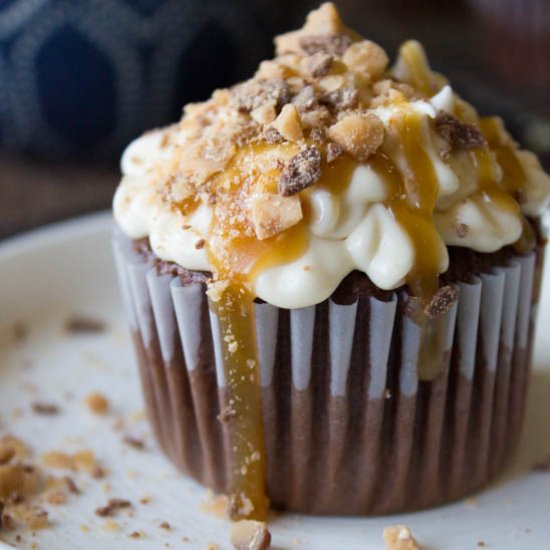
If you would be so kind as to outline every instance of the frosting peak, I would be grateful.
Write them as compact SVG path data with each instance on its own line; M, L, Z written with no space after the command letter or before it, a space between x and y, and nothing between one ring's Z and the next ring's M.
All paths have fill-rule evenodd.
M474 108L457 96L444 78L431 70L420 43L405 42L392 69L385 50L344 26L333 4L324 4L309 15L303 28L275 38L277 57L261 63L255 77L226 90L219 90L206 102L186 106L181 122L149 133L130 144L122 158L123 178L114 198L115 218L122 229L132 238L148 237L156 256L189 269L211 271L218 280L239 280L255 295L275 305L294 309L324 301L353 269L364 271L379 288L391 289L407 283L415 294L427 296L436 289L438 275L448 269L447 245L468 247L481 252L492 252L521 239L525 216L538 216L550 198L550 178L542 170L535 156L518 148L497 118L479 118Z

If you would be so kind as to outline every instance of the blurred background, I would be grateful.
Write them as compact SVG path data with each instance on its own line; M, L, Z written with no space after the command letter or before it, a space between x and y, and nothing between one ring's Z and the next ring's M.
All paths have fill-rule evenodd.
M118 160L125 145L143 131L178 119L184 103L208 98L213 89L250 77L259 61L272 56L272 38L275 34L301 26L306 13L320 2L285 0L0 0L0 238L52 221L108 207L119 177ZM384 46L392 58L400 42L413 37L425 44L432 67L448 76L455 89L485 114L495 113L504 117L513 135L526 147L535 151L550 170L550 0L339 0L338 5L347 24Z

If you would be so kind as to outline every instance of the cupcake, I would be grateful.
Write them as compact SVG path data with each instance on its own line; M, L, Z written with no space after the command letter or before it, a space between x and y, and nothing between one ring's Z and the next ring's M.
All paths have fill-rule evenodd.
M261 63L254 77L229 89L217 90L207 102L187 105L179 123L147 133L129 145L122 158L123 177L114 198L114 249L137 354L148 414L161 448L179 469L215 491L228 495L232 518L266 519L268 507L314 514L382 514L416 510L455 500L477 491L500 472L517 445L524 410L543 243L538 218L550 195L550 181L533 154L519 149L497 117L482 117L455 93L445 78L431 70L421 46L413 41L403 44L392 67L383 49L344 26L333 4L325 4L309 14L303 28L275 38L276 58Z

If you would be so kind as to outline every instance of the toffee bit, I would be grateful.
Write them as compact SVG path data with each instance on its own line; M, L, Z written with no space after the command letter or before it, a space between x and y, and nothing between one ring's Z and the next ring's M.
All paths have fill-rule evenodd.
M271 535L265 522L250 520L242 520L232 524L231 529L231 542L235 550L266 550L270 547L271 539Z
M164 521L159 525L160 528L168 531L172 529L171 525L168 522Z
M291 93L288 85L282 78L273 78L271 79L252 79L239 84L232 88L232 104L234 108L240 112L249 113L261 106L265 104L273 104L278 112L291 98Z
M36 402L32 404L32 409L34 413L42 415L54 415L59 414L60 411L58 406L54 404L48 403L44 403Z
M411 531L406 525L395 525L386 527L383 532L383 536L386 546L386 550L419 550L420 548Z
M318 101L313 88L311 85L306 85L308 86L303 87L299 93L292 99L292 102L300 112L308 111L318 106Z
M95 479L102 479L106 476L106 472L105 469L98 465L94 465L96 466L93 466L90 472L91 477Z
M301 37L298 42L300 49L308 55L312 55L318 52L339 56L343 55L352 42L351 38L344 34L332 33L334 34L314 34Z
M6 445L0 444L0 466L8 464L11 460L15 457L16 453L15 449L13 447Z
M321 155L318 149L313 144L306 147L287 162L282 172L279 180L278 189L279 193L285 197L291 196L313 185L321 176Z
M308 74L314 78L318 78L326 75L330 70L330 68L334 59L333 55L326 53L322 51L319 51L305 59L305 67Z
M487 143L479 127L473 124L463 122L449 113L441 110L437 114L435 120L435 130L442 139L447 142L452 149L472 149L482 147Z
M357 89L350 87L343 87L322 96L319 101L323 104L333 109L341 110L352 109L358 106L359 96Z
M99 415L104 415L108 413L110 408L110 404L106 397L101 394L95 392L90 394L86 397L85 402L92 413Z
M310 131L309 138L312 140L319 143L324 143L326 140L325 134L323 129L321 128L314 128Z
M272 127L268 127L260 134L259 139L269 144L275 144L285 142L283 137L276 128Z
M424 312L429 318L434 319L447 312L458 300L458 290L449 285L447 285L440 288L434 295L425 307Z
M144 441L138 438L131 436L128 435L124 436L122 441L127 445L135 449L139 450L143 450L145 449L145 445Z
M96 334L105 332L107 327L105 323L99 320L81 316L73 316L68 319L65 324L65 330L70 334L78 335L79 334Z
M205 239L198 239L194 244L194 248L197 250L204 248L205 244Z
M131 502L123 499L114 498L109 500L106 506L100 507L95 510L95 514L100 517L110 517L115 515L119 510L131 508L132 506Z
M343 154L343 148L339 145L333 142L329 142L326 147L326 151L327 163L331 163Z
M63 479L69 492L78 496L81 492L75 482L71 477L67 476L66 475Z
M461 223L457 225L456 226L456 232L459 238L464 238L468 235L469 229L468 225Z
M364 161L368 159L370 155L374 154L382 144L384 139L384 126L381 120L371 112L365 115L361 114L351 114L346 116L330 127L327 132L329 138L343 148L347 152L360 161Z

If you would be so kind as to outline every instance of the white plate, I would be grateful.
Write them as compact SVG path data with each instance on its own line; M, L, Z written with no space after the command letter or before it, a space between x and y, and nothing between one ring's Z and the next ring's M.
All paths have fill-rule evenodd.
M84 494L71 499L69 506L48 507L54 527L25 537L19 548L30 548L31 541L46 549L153 548L206 548L209 543L217 543L220 549L229 548L229 523L198 509L208 494L202 487L178 474L154 446L149 429L138 413L143 407L134 361L118 295L109 242L111 219L106 213L56 225L3 243L0 247L0 433L12 432L31 444L37 455L49 450L92 449L110 473L107 479L113 488L106 494L103 483L76 476ZM382 549L381 533L385 525L399 523L408 524L425 549L475 549L480 540L497 549L550 548L550 474L530 472L531 464L550 453L550 339L543 337L543 330L550 322L550 287L547 283L543 296L527 422L520 454L505 478L472 500L418 513L384 518L334 518L276 515L271 523L274 547L302 550ZM127 498L136 504L134 518L122 512L116 520L120 525L120 532L105 530L105 521L93 513L111 497ZM63 322L74 312L105 320L110 328L105 334L70 336L63 331ZM93 416L82 403L84 397L94 390L107 394L114 409L108 418ZM56 402L62 413L52 418L31 413L32 401ZM19 321L30 324L29 338L22 344L13 343L13 324ZM123 433L141 437L148 443L146 451L138 451L121 443ZM126 418L126 428L116 432L112 423L119 417ZM128 534L139 529L147 535L139 540L128 538ZM170 533L159 527L164 520L174 526ZM150 505L138 503L143 496L151 497ZM6 541L13 541L13 535L5 535Z

